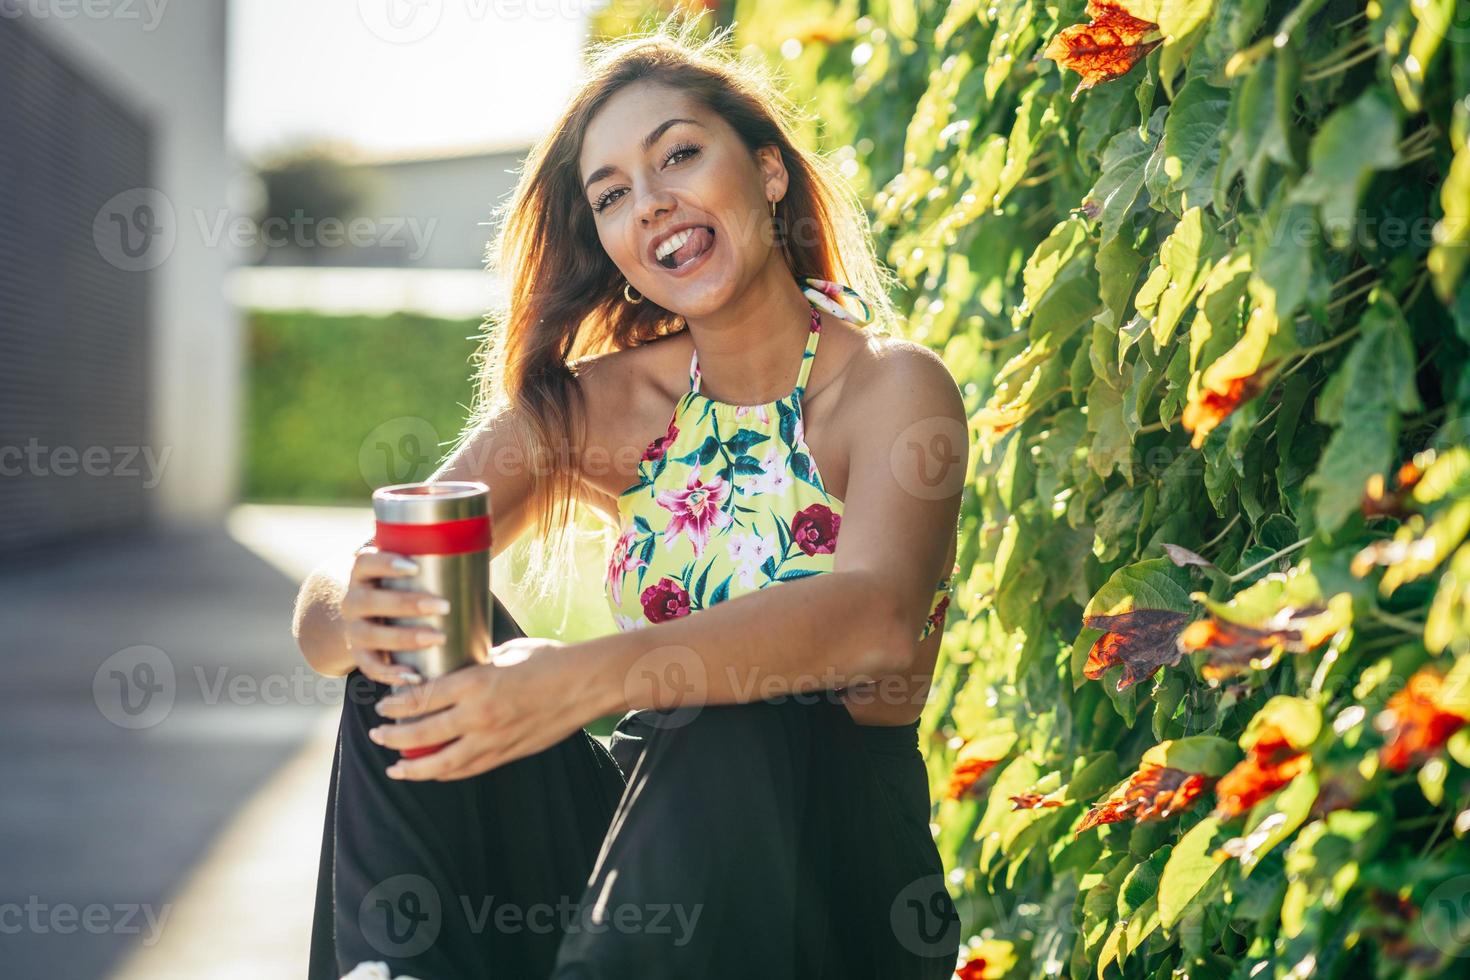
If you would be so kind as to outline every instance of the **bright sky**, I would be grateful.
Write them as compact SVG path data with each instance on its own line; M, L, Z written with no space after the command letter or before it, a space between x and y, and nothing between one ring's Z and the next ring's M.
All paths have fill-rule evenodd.
M592 0L239 0L230 4L228 131L236 149L249 156L265 152L307 135L347 139L374 151L436 149L538 137L564 104L579 71L586 15Z

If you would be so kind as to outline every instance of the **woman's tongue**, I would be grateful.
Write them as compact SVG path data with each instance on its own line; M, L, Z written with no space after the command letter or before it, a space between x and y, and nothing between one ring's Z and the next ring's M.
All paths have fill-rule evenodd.
M664 263L667 267L674 268L695 257L708 248L712 246L714 234L712 229L705 227L700 227L692 229L687 240L682 246L669 256L665 257Z

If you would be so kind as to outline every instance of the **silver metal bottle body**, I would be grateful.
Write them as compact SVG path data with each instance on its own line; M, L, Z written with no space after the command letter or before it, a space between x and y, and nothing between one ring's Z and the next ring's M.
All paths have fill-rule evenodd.
M425 680L437 677L464 666L488 662L491 647L490 608L490 580L491 548L452 554L407 554L419 567L417 575L383 578L383 588L431 593L450 601L449 613L406 617L384 617L392 625L438 629L446 636L443 643L432 647L389 651L394 662L414 668ZM483 483L446 481L426 484L405 484L382 487L373 494L375 517L381 523L423 525L490 516L489 488Z

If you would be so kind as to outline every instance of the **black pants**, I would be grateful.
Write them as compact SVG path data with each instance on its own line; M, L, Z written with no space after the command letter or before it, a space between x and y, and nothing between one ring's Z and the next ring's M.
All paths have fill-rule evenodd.
M335 980L362 961L384 960L392 972L429 980L591 980L595 978L735 980L946 980L954 969L960 926L928 828L929 794L915 726L859 726L831 693L627 716L617 726L609 752L582 730L545 751L475 777L443 783L394 781L382 773L398 754L368 741L365 730L381 722L372 705L389 690L355 672L349 677L327 806L313 926L309 980ZM525 635L496 601L494 643Z

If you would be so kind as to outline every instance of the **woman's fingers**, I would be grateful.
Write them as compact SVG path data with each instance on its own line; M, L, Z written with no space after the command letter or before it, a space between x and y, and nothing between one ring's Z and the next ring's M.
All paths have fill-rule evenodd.
M344 594L341 605L343 617L356 618L386 616L391 617L409 617L445 614L451 609L448 600L427 592L411 591L374 587L364 584L353 584Z
M398 760L387 771L392 778L411 780L434 780L463 778L466 769L473 768L477 772L487 768L474 766L487 752L479 740L469 737L459 737L436 752L415 758ZM434 744L435 739L429 738L425 744ZM388 728L398 728L397 724Z
M410 667L394 664L389 653L385 650L354 647L351 650L354 662L360 672L376 682L390 686L397 686L415 683L412 679L418 676Z
M371 579L412 576L418 572L418 566L412 559L404 555L380 550L372 546L363 546L356 554L351 576L353 583Z
M411 667L393 663L391 652L422 649L446 642L444 633L428 627L395 624L390 620L446 614L451 607L447 600L426 592L388 587L382 581L416 575L419 567L410 557L366 545L356 551L348 586L340 605L348 647L359 670L374 681L392 686L414 685L422 680Z
M446 642L445 634L432 628L392 625L354 617L347 627L347 636L350 645L355 648L379 650L416 650L435 646Z
M369 734L373 741L382 746L399 751L436 745L459 738L463 734L461 717L453 707L420 718L395 722L386 718L376 727L370 730Z

